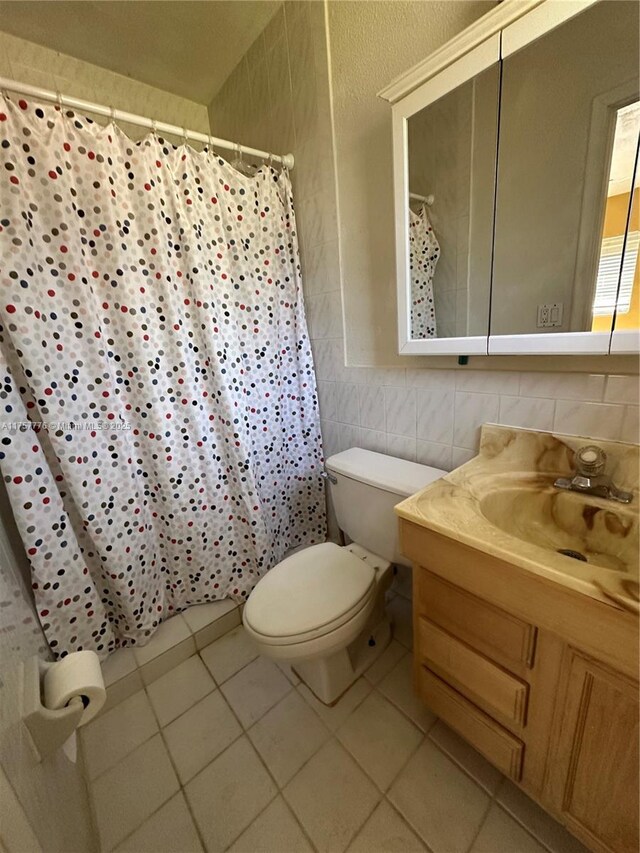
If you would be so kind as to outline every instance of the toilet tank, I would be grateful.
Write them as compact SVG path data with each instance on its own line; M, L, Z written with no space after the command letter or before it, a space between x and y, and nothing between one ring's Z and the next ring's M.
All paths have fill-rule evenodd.
M399 552L398 537L398 520L394 512L394 506L402 500L420 490L446 473L446 471L359 448L352 448L327 458L325 465L326 471L336 479L336 484L328 480L331 497L340 529L354 542L394 563L408 565L408 560Z

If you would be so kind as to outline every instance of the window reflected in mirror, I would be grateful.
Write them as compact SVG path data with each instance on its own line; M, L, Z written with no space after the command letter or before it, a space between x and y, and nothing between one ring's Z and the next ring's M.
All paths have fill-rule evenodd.
M638 185L639 181L637 164L640 129L640 102L636 101L617 110L602 234L593 305L593 331L609 331L615 318L615 328L625 330L640 329L640 291L637 259L640 242L640 208L638 202Z

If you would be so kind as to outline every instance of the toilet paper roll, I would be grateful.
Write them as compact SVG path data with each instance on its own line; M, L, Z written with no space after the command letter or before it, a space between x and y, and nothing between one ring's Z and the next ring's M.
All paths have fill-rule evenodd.
M100 711L106 699L106 692L99 659L95 652L87 650L72 653L51 665L45 672L43 690L44 705L51 710L63 709L74 697L80 697L85 707L79 726L85 725Z

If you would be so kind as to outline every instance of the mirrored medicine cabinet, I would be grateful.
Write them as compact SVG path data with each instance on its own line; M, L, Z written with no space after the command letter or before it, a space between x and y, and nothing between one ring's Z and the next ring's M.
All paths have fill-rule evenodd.
M640 133L639 70L639 5L633 0L524 0L508 0L379 94L393 103L394 162L399 350L401 354L583 354L632 353L640 351L640 286L637 259L640 237L638 145Z

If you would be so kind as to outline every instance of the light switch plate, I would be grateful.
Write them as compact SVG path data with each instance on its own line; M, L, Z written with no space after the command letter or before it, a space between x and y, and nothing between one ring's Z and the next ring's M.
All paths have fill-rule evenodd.
M557 327L562 325L563 309L563 303L547 303L538 305L537 316L537 328Z

